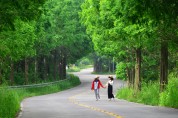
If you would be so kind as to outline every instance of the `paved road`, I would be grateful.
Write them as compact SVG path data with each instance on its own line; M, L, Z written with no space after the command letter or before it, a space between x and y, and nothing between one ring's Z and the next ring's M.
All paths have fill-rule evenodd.
M100 92L101 100L97 101L95 99L94 93L90 90L91 84L91 82L95 76L90 74L92 70L93 69L88 69L84 70L79 73L74 73L74 74L79 76L81 80L82 84L74 88L65 91L52 94L34 97L28 98L22 101L22 111L19 116L19 118L178 118L178 109L167 108L163 107L157 107L139 104L116 99L115 101L108 101L107 98L107 89L101 89ZM114 91L115 93L118 89L124 85L125 84L121 81L115 80L114 83ZM104 85L108 79L106 75L100 75L100 80L101 80Z

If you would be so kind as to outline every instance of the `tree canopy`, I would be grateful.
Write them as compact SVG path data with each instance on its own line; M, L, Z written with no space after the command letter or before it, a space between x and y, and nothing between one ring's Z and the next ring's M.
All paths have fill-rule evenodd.
M83 24L87 27L87 32L92 38L94 45L95 49L99 52L103 54L111 54L120 61L127 63L125 67L128 78L131 68L134 68L134 72L136 88L141 88L140 84L141 82L141 77L149 76L145 69L141 69L141 63L144 68L152 68L152 66L159 65L159 58L160 58L160 81L161 85L167 84L168 55L168 47L173 45L177 45L177 27L176 29L178 17L177 7L178 3L174 0L168 1L157 1L148 0L144 1L126 0L86 0L82 5L82 11L80 14ZM153 52L159 54L161 54L161 56L154 61L150 57ZM147 61L149 61L149 66L146 66ZM135 56L131 54L135 52ZM129 65L132 61L132 66ZM120 58L121 56L126 58ZM134 63L136 67L133 67ZM159 53L159 48L161 51ZM149 51L154 51L150 53ZM153 76L156 78L157 76Z

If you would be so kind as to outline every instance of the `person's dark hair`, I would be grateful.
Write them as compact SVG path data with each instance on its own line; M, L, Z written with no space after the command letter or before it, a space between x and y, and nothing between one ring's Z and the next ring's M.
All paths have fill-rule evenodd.
M96 76L94 80L97 81L95 80L99 80L99 76Z
M115 79L111 76L107 77L111 79L109 80L113 80Z

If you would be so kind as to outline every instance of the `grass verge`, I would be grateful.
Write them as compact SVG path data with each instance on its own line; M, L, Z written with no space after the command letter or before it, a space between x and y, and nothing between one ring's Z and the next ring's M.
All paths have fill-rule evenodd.
M20 102L25 98L35 96L47 94L52 93L58 92L64 90L71 88L80 84L80 82L79 78L73 75L70 75L70 79L66 79L65 81L62 81L59 83L47 86L30 88L13 89L9 89L6 87L0 89L0 118L12 118L16 117L16 116L20 109Z
M125 99L129 101L140 103L147 104L147 105L160 106L164 106L174 108L178 108L178 99L177 101L178 95L178 78L172 77L170 77L168 84L164 92L160 93L159 88L160 87L158 82L143 83L142 86L142 90L138 92L133 92L135 91L131 88L125 87L119 90L117 93L116 97L120 99Z

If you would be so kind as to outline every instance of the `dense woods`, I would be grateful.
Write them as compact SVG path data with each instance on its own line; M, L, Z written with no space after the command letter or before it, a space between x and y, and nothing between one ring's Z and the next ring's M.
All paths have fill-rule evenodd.
M81 25L79 21L79 17L78 13L80 9L80 5L84 0L77 0L73 1L67 0L45 0L35 1L31 0L27 2L25 1L18 1L4 0L0 2L1 9L0 32L0 56L0 73L0 77L1 83L7 81L9 85L27 84L36 83L43 81L52 81L66 78L66 65L74 62L84 56L88 54L91 50L91 46L89 37L85 34L85 28Z

